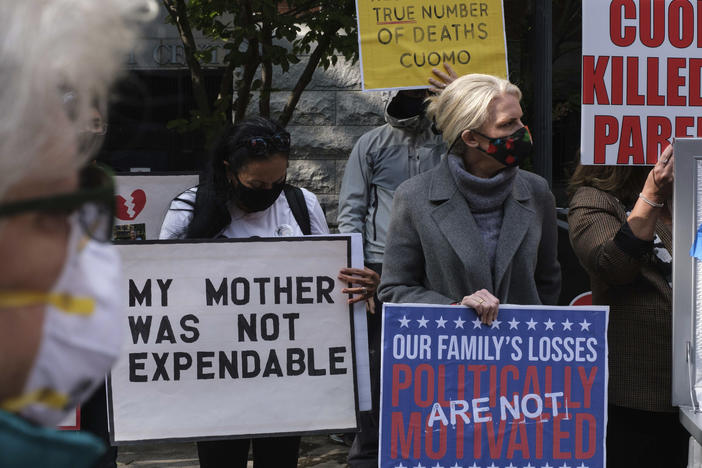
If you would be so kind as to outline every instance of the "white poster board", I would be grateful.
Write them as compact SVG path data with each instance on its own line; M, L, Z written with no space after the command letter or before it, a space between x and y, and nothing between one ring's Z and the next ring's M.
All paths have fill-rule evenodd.
M681 423L699 443L702 442L702 413L700 413L700 400L702 400L702 139L676 140L674 147L675 161L675 177L673 205L674 210L673 215L673 333L672 346L673 364L672 368L673 374L672 404L680 407Z
M340 268L350 264L350 237L323 237L225 240L204 243L168 241L119 245L125 273L122 285L125 313L122 330L126 344L121 357L111 373L108 387L111 436L114 444L157 440L201 440L252 436L354 431L356 427L357 399L355 388L353 317L337 275Z
M199 179L197 174L167 174L135 173L115 176L116 186L116 212L114 238L118 240L154 240L158 238L162 222L172 200L186 189L197 185Z
M647 2L629 0L588 0L583 2L581 157L582 164L631 165L655 164L661 151L675 138L702 136L702 91L701 86L702 64L702 33L699 29L700 2L689 1L657 0Z

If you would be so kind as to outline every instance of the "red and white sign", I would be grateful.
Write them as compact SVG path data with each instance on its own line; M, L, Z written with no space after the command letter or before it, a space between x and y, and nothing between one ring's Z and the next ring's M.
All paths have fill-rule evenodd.
M138 174L120 175L116 176L117 193L115 198L116 206L115 226L129 226L134 233L133 240L158 239L162 222L172 200L185 190L198 184L199 176L195 174L158 175L137 173Z
M636 165L655 164L660 153L674 138L702 137L702 3L691 0L588 0L583 2L581 162L590 165Z
M60 430L80 430L80 408L78 405L75 410L70 413L61 421L57 427Z
M582 293L572 299L568 306L589 306L593 305L592 302L592 291L588 291L583 293Z

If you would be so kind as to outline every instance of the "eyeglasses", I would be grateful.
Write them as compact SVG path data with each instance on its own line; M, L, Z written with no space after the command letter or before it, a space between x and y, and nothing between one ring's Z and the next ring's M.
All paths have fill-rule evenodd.
M100 242L107 242L111 241L115 213L114 182L112 173L107 169L101 166L91 164L82 169L79 175L79 189L73 193L60 194L0 204L0 218L13 216L30 211L38 211L52 213L70 214L77 213L78 220L86 235Z
M280 132L270 136L259 136L253 137L240 141L235 145L234 150L244 147L256 155L264 155L274 151L288 152L290 148L290 134L287 132Z

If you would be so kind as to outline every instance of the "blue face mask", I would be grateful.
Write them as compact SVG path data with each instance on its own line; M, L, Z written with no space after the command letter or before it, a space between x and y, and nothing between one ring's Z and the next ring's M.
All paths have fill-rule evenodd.
M489 143L488 149L484 150L478 146L478 149L507 167L518 166L520 161L522 161L531 154L533 147L532 139L527 126L521 128L509 136L493 138L487 136L475 130L473 132L487 139Z

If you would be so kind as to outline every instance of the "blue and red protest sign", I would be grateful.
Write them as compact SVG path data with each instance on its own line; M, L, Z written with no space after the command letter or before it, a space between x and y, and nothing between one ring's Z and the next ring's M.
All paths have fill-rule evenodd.
M384 304L383 335L380 452L380 468L600 468L605 466L605 448L607 393L607 307L500 306L498 318L489 326L481 324L474 311L466 307L407 304Z

